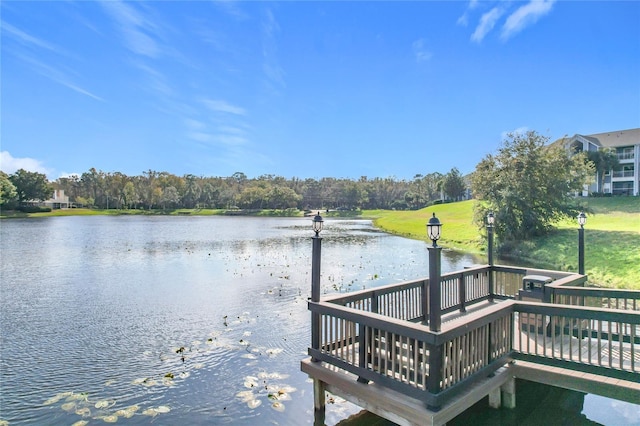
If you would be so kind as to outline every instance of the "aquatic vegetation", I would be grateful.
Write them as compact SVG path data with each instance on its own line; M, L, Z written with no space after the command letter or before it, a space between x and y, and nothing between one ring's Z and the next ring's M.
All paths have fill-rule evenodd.
M99 409L103 408L107 408L112 406L115 405L115 401L113 400L101 400L99 401L98 401L94 404L95 408Z
M77 408L75 412L75 414L80 416L83 417L87 417L91 416L91 412L90 408L86 407L81 407L83 408Z
M85 420L79 420L72 424L71 426L86 426L89 422ZM5 426L1 423L3 422L0 422L0 426ZM8 423L7 424L8 426Z
M140 407L137 405L133 405L123 409L119 410L115 412L115 415L120 416L118 417L131 418L138 411Z
M148 408L141 413L144 415L154 417L158 415L158 413L155 409L151 408Z
M269 348L271 349L267 349L266 353L270 356L275 356L283 352L283 349L281 348Z
M247 405L250 409L254 409L261 405L262 403L262 401L258 399L253 399L248 401L247 400Z
M271 406L273 409L279 412L283 412L285 411L285 407L284 404L280 403L281 402L275 401Z
M244 381L244 387L251 390L241 391L236 394L236 397L246 404L252 410L258 407L262 404L261 398L265 397L270 402L273 409L279 412L285 411L285 407L282 401L287 401L292 400L291 393L296 391L295 387L274 383L270 383L269 380L279 380L287 378L288 375L275 372L269 373L265 371L261 371L255 376L245 376Z
M75 411L76 407L76 403L74 402L67 402L61 405L62 410L69 412L74 411Z

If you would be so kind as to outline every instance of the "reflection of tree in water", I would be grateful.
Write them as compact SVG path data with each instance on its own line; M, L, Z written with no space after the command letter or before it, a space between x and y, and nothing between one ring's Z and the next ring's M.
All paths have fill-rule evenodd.
M467 267L472 266L472 263L479 264L486 264L486 260L479 256L469 254L457 251L449 250L443 250L442 253L443 258L451 265L454 270L458 270ZM469 258L471 258L473 262L469 262Z

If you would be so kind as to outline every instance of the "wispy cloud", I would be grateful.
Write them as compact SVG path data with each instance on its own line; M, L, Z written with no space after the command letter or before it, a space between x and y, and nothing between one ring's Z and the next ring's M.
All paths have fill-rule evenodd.
M285 73L279 63L277 56L277 43L276 36L280 29L277 21L271 9L267 9L262 23L263 41L262 39L263 49L263 68L266 78L266 82L268 89L274 93L279 94L286 86L285 77Z
M239 7L239 1L233 0L214 0L213 3L227 14L240 20L248 19L248 15Z
M246 109L233 105L223 100L205 99L201 101L207 109L209 113L205 113L206 120L187 118L183 119L186 129L186 135L188 139L199 143L205 146L211 146L215 145L222 146L226 156L230 148L247 144L249 140L247 129L248 127L245 122Z
M81 87L71 76L74 72L68 69L64 71L58 67L50 65L36 58L35 55L41 57L44 50L55 54L65 56L66 58L73 57L70 53L52 43L41 39L25 32L7 22L3 21L1 23L3 32L12 39L16 41L27 48L20 48L13 52L15 56L25 63L29 64L34 71L41 75L78 93L100 101L104 101L104 99ZM69 68L65 64L64 68Z
M32 172L36 172L45 174L49 174L52 172L47 168L46 168L40 160L26 157L20 158L13 157L8 151L0 151L0 170L8 174L15 173L17 170L22 169Z
M553 6L556 0L532 0L528 3L520 7L508 17L502 29L501 35L501 39L508 40L508 39L528 26L533 24L538 21L539 18L549 13Z
M471 11L477 7L479 3L479 0L471 0L467 6L464 13L458 18L457 23L458 25L467 26L470 12Z
M41 75L46 77L57 83L62 85L78 93L102 102L105 100L103 98L81 87L76 83L72 79L69 74L73 72L65 72L56 67L44 63L28 55L18 54L17 56L24 62L29 63L34 71Z
M206 107L212 111L232 114L239 115L245 115L246 111L244 108L233 105L223 100L204 99L202 101Z
M503 8L498 6L493 8L488 12L484 13L481 17L479 23L471 37L471 40L479 43L483 40L487 33L489 33L494 27L496 23L504 13Z
M152 34L152 30L157 29L157 25L130 4L119 1L101 1L103 7L107 12L117 23L126 47L133 52L137 54L153 58L157 58L162 52Z
M50 43L40 39L23 31L4 21L2 21L1 24L2 31L6 33L14 39L25 45L36 47L52 51L57 53L61 53L62 49Z
M418 63L428 61L434 55L426 48L426 41L421 38L412 43L412 50Z

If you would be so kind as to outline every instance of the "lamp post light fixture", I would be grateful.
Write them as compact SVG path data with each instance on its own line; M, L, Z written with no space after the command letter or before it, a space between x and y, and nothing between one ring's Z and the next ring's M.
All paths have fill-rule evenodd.
M321 254L321 240L320 233L323 227L323 220L318 211L312 220L312 228L315 234L312 238L312 260L311 289L311 302L320 302L320 276ZM311 347L316 350L320 350L320 321L319 314L314 312L312 315L312 338ZM312 361L320 361L313 357L312 356Z
M423 289L423 312L428 308L429 327L431 331L441 331L441 290L440 286L441 264L441 252L442 248L437 245L437 241L440 240L442 224L434 213L427 223L427 235L432 242L432 246L428 246L429 256L429 277L428 292Z
M494 264L493 254L494 234L494 228L495 218L494 214L491 210L487 215L487 232L488 246L487 250L488 258L489 272L488 283L489 301L493 301L493 296L494 292L493 285L494 287L493 272L492 268Z
M433 241L433 247L437 247L437 240L439 240L441 235L441 229L442 225L438 218L437 218L433 212L433 217L428 220L427 227L427 231L428 237Z
M487 226L488 248L488 264L492 267L494 263L493 258L493 250L494 228L495 219L493 211L487 214Z
M585 274L584 257L584 226L586 222L587 217L583 211L577 217L577 221L579 226L578 233L578 270L579 274L583 275Z
M318 211L317 213L312 220L312 225L314 233L315 231L315 236L318 237L323 228L323 219L320 215Z

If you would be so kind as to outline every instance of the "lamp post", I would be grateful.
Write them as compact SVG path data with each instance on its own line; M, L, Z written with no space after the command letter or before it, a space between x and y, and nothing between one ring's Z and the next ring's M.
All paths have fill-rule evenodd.
M494 226L495 218L492 211L487 214L487 221L488 255L489 274L488 281L488 285L489 301L493 301L494 288L493 271L494 260L493 259L493 250L494 230Z
M323 220L318 211L312 221L312 228L315 234L312 238L312 267L311 282L312 286L311 295L311 302L320 302L320 278L321 242L322 238L319 235L323 227ZM320 324L319 318L319 314L314 312L312 315L312 348L318 350L320 347L320 332L319 328ZM316 359L312 357L312 361L320 361Z
M584 259L584 226L586 222L587 217L583 211L578 215L577 220L579 225L578 234L578 270L579 274L583 275L585 274Z
M427 234L433 245L428 247L429 253L429 289L428 293L429 301L429 327L431 331L440 331L441 327L441 290L440 286L441 264L441 248L437 244L437 240L440 239L442 224L433 212L433 217L428 220L427 227Z
M321 240L320 233L323 227L323 220L318 211L312 220L312 228L315 234L312 238L312 272L311 279L312 283L311 302L320 302L320 271L321 249ZM325 423L325 384L320 380L314 377L313 381L314 391L314 426L323 426ZM312 329L311 346L316 351L320 351L320 314L316 312L312 312L311 325ZM313 356L311 358L312 363L321 361Z

